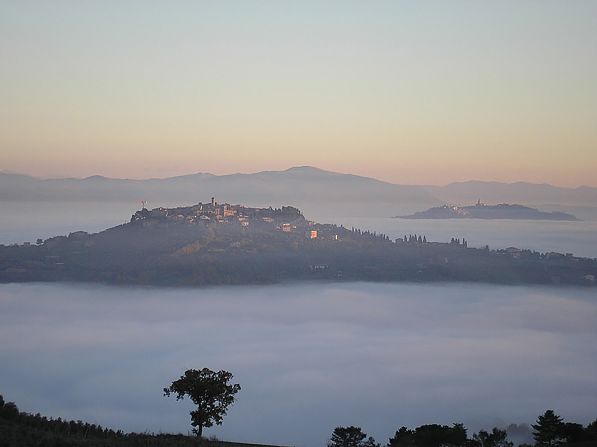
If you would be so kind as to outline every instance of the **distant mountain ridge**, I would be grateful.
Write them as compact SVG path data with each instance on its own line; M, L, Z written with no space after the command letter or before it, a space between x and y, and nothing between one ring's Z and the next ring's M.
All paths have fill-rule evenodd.
M394 209L406 206L412 209L439 204L438 200L423 188L417 186L397 185L366 177L325 171L320 169L304 166L281 171L265 171L249 174L240 173L224 175L200 173L161 179L132 180L126 179L114 179L98 176L81 179L40 179L24 175L0 173L0 201L135 201L148 200L152 207L169 203L196 203L198 198L215 196L219 200L234 203L245 203L252 206L293 204L311 212L316 209L321 213L353 215L391 215Z
M387 217L449 203L461 204L475 202L479 199L486 202L511 202L537 206L546 204L597 207L597 188L591 187L565 188L546 184L485 182L477 181L452 183L445 186L431 186L395 184L364 176L332 172L309 166L300 166L281 171L263 171L255 173L240 173L221 175L198 173L165 178L133 179L110 178L98 175L82 178L42 179L23 174L0 172L0 201L81 201L116 202L148 200L152 206L168 203L195 203L198 197L215 196L221 200L258 206L265 204L293 204L309 212L316 208L319 215L342 215L365 216L372 214Z

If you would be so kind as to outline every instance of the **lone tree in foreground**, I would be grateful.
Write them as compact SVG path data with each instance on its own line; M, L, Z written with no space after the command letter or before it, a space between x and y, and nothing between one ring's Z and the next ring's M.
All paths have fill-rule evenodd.
M348 427L336 427L333 432L329 442L328 443L328 447L380 447L379 444L376 444L374 438L370 437L367 439L367 434L363 432L360 427L350 426Z
M222 370L216 373L206 367L200 370L190 369L168 387L163 389L164 395L168 397L172 394L176 395L177 400L181 400L187 395L198 408L190 412L193 431L197 436L201 437L203 428L222 424L223 416L227 415L227 409L234 401L234 396L241 388L239 384L228 384L233 377L230 372Z

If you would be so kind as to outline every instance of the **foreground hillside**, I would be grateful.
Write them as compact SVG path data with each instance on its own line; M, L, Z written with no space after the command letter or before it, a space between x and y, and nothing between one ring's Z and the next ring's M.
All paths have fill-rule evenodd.
M209 440L188 435L174 434L127 433L80 421L72 421L48 418L38 413L34 415L19 411L17 406L11 402L6 403L0 395L0 447L137 447L258 447L262 445L220 441L213 439Z
M0 282L52 281L86 281L125 284L181 285L250 284L305 280L382 281L470 281L509 284L568 284L594 286L597 275L597 260L555 253L544 254L515 248L496 250L469 248L465 240L453 239L448 243L429 242L425 236L407 235L394 241L383 235L330 224L320 224L306 220L300 211L294 207L270 208L251 208L239 205L219 204L213 201L188 207L143 209L134 214L129 223L94 234L78 232L41 241L36 245L0 246Z
M13 402L5 402L0 394L0 447L176 447L278 447L258 444L237 443L177 434L127 433L80 421L72 421L48 418L37 413L35 415L20 411ZM399 428L387 443L378 443L372 438L363 433L360 427L335 427L328 443L328 447L410 447L514 447L514 443L509 440L509 431L495 428L490 431L481 430L470 437L465 425L456 423L451 425L427 424L411 429L403 426ZM585 426L572 422L566 422L552 411L548 409L543 415L538 417L537 424L533 426L533 437L536 442L520 444L521 447L546 447L550 446L587 447L595 446L597 442L597 420Z

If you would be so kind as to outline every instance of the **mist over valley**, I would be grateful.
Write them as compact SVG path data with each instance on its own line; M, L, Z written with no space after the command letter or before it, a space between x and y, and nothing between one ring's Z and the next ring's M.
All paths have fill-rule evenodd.
M209 433L228 440L307 446L324 445L333 426L356 424L383 443L402 425L463 422L470 431L515 423L530 423L548 407L567 418L585 424L594 419L597 388L597 352L595 348L597 307L593 290L453 284L429 285L352 283L171 289L139 287L82 286L63 284L0 284L0 380L5 398L18 402L21 409L59 417L84 420L124 430L187 432L186 406L163 398L161 388L182 369L198 365L214 365L234 372L243 389L222 427L210 429Z

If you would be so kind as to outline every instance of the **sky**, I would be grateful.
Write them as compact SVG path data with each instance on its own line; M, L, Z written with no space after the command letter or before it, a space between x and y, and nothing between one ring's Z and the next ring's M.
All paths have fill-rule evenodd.
M0 169L50 177L101 175L132 178L161 177L197 172L226 173L284 169L301 164L370 176L397 183L440 184L471 179L544 182L566 186L597 185L597 1L511 1L489 2L457 1L299 1L165 1L0 1Z

